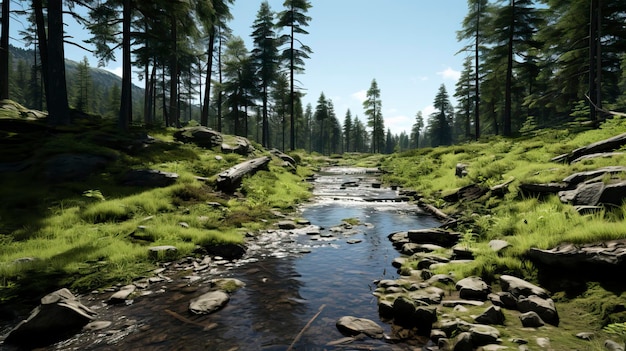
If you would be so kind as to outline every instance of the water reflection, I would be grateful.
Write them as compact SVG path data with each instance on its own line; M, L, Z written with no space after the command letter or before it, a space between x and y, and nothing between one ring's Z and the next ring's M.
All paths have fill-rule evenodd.
M389 331L389 327L379 320L375 298L372 294L374 280L398 277L390 262L398 255L386 237L392 232L436 226L437 221L418 212L413 204L400 203L364 202L363 198L392 196L396 193L388 189L376 189L371 186L376 180L371 174L343 171L330 171L315 181L316 202L303 208L300 216L323 228L322 233L333 236L329 238L293 233L269 233L265 240L269 242L254 249L245 264L233 265L217 274L207 275L200 281L191 285L177 280L152 294L138 299L130 306L106 306L101 302L102 296L96 296L91 305L99 311L99 319L112 321L113 325L110 330L82 334L73 339L50 348L60 350L263 350L286 350L293 344L293 350L330 350L335 348L327 343L343 338L334 325L340 317L348 315L375 320ZM222 311L206 316L191 315L187 310L190 300L209 290L208 280L217 276L234 277L246 283L245 287L232 294L230 301ZM410 349L397 345L388 345L379 340L365 339L352 346L359 349L396 350ZM329 229L348 218L358 219L361 224L347 231L330 233ZM304 327L319 312L319 314L303 332ZM260 247L271 248L271 252L263 252ZM349 188L340 185L353 181ZM354 244L349 243L355 239L361 242ZM305 248L312 253L303 254ZM301 332L301 338L294 342Z

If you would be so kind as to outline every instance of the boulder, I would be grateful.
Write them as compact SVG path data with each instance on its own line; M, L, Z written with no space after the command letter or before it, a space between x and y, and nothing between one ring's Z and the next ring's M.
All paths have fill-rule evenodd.
M525 296L536 295L543 298L547 298L549 296L548 292L544 289L522 279L513 276L507 275L500 275L500 284L503 291L510 292L513 296L518 297L521 295Z
M222 291L212 291L204 294L196 298L191 300L189 304L189 309L192 313L197 314L209 314L214 312L220 309L227 304L230 298L228 294Z
M468 175L467 167L469 166L469 165L462 163L457 163L455 169L455 176L461 178L462 178Z
M497 343L500 336L499 330L491 326L476 324L470 328L469 332L471 336L472 343L475 347L493 344Z
M526 327L537 328L545 325L544 321L541 318L536 312L530 311L529 312L523 313L519 315L520 320L523 326Z
M505 317L500 307L496 306L490 306L480 315L475 318L476 323L482 324L493 325L504 325Z
M127 186L152 187L165 187L175 183L179 176L175 173L149 169L138 169L136 170L130 170L122 177L121 184Z
M620 182L606 185L599 199L599 203L607 205L613 205L618 207L622 205L626 199L626 181L622 181Z
M556 268L564 268L570 271L577 271L578 273L589 272L595 272L591 274L597 274L599 269L602 274L609 274L612 272L620 272L626 265L626 240L621 239L592 244L576 245L569 243L563 243L554 248L546 250L531 248L529 255L532 260L536 263Z
M625 350L624 345L616 342L612 340L609 339L604 342L604 348L608 351L623 351Z
M494 294L489 294L488 298L494 305L502 307L509 309L517 309L517 299L514 295L509 292L498 292Z
M394 320L397 324L404 326L411 327L415 326L419 329L431 329L432 325L437 319L436 307L423 306L408 296L399 296L394 302L392 307Z
M407 237L410 242L421 244L432 244L439 245L445 247L451 247L456 244L459 240L461 235L460 233L453 232L438 228L432 228L428 229L409 230L407 233Z
M247 138L239 136L235 136L233 140L228 143L223 142L221 145L221 151L224 153L233 153L238 154L243 156L247 156L253 153L255 149Z
M472 335L468 332L463 332L461 333L460 333L454 338L453 343L454 344L453 349L455 351L473 351L474 349L473 343L472 340Z
M29 349L43 347L65 339L77 333L86 325L93 320L96 313L91 310L80 302L69 290L64 288L56 291L45 296L41 299L41 304L33 310L27 320L20 322L8 335L5 340L5 344L15 345L20 348Z
M496 252L499 252L510 246L510 245L507 241L503 240L491 240L488 244L491 249Z
M564 182L569 184L570 186L574 186L585 181L589 179L601 177L607 174L614 174L626 172L626 166L609 166L590 171L581 172L575 173L563 179Z
M553 300L548 298L546 299L540 297L536 295L532 295L526 298L522 298L518 300L518 310L523 313L532 311L537 313L541 318L544 321L555 326L559 326L559 317L554 304Z
M277 225L279 229L288 230L296 229L297 226L295 222L293 221L281 221L277 223Z
M208 148L212 148L221 145L223 140L221 133L218 132L206 127L200 126L190 127L183 128L175 132L173 136L174 136L175 140L180 141L186 143L193 143L201 147Z
M490 293L491 289L481 278L476 276L472 276L460 280L456 283L455 288L459 291L461 299L478 300L483 301L487 299L488 294Z
M219 256L224 258L230 260L238 259L244 256L247 251L247 247L243 244L229 243L223 243L219 244L208 244L202 248L209 254L215 256Z
M152 260L170 260L175 259L178 251L177 247L169 245L162 245L160 246L156 246L148 248L148 257Z
M383 337L384 330L378 324L371 320L367 319L350 316L343 316L336 322L336 326L339 331L349 336L354 336L362 333L369 336L373 338L380 339Z

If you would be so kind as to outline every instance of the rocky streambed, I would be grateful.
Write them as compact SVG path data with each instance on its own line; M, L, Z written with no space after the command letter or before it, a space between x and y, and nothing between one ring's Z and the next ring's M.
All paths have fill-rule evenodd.
M502 275L496 283L489 284L478 277L459 278L451 274L434 274L449 265L465 264L475 256L460 243L461 233L439 228L440 223L406 200L412 198L412 194L380 186L375 169L331 168L311 180L315 185L315 201L277 224L275 229L249 235L244 252L236 256L237 249L224 247L223 256L209 253L168 263L129 285L120 286L78 297L65 289L47 296L31 317L32 328L16 332L14 324L5 326L2 349L18 349L15 345L53 350L100 350L123 349L159 350L344 350L413 350L420 348L427 350L557 350L559 346L551 343L551 336L560 333L562 321L548 290L511 275ZM593 332L567 330L578 335L582 349L589 348ZM496 240L488 245L496 252L506 249L508 242ZM606 340L606 350L620 350L620 344ZM406 260L414 261L416 269L406 269ZM167 251L176 248L155 248Z

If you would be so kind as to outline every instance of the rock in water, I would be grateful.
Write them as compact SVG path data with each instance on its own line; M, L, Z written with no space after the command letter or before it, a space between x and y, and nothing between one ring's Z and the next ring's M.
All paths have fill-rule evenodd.
M361 333L365 334L373 338L379 339L383 337L384 330L376 323L368 319L359 318L350 316L344 316L339 319L336 324L339 331L350 336L357 335Z
M93 319L96 313L91 310L82 304L78 300L69 290L64 288L56 291L45 296L41 299L41 305L35 308L31 313L28 319L18 324L9 334L5 340L5 344L15 345L21 348L28 349L46 346L65 339L77 333L88 323Z
M192 313L199 314L209 314L214 312L218 310L228 303L229 299L230 299L228 294L222 291L214 291L201 295L201 296L190 301L189 309Z

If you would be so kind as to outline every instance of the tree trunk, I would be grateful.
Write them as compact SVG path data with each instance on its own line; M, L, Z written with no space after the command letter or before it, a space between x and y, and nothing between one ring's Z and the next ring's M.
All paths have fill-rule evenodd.
M266 169L271 159L269 156L265 156L246 161L236 165L218 175L216 181L216 186L218 190L229 192L234 192L239 187L244 176L253 174L259 170Z
M172 16L171 19L171 40L173 48L170 58L170 93L169 100L170 104L169 109L169 113L170 125L173 126L179 127L178 105L177 101L178 93L178 68L177 45L177 27L176 18Z
M480 20L481 11L480 4L480 0L477 2L478 6L478 10L476 14L476 27L475 50L475 109L474 113L475 135L475 139L478 140L480 136L480 107L479 84L479 42Z
M65 64L63 34L64 36L63 19L63 0L48 0L48 60L48 74L47 105L49 114L48 123L53 126L70 124L68 100L65 71Z
M33 0L32 5L35 16L37 35L37 39L39 47L39 51L41 63L41 73L43 82L42 86L45 94L45 100L46 102L50 100L48 94L48 52L47 37L45 25L45 21L43 13L43 9L42 0Z
M122 45L122 65L123 69L120 108L118 125L121 130L127 130L129 125L132 120L132 88L131 77L132 73L131 69L131 45L130 41L131 31L131 0L123 0L123 22Z
M222 88L223 84L222 65L222 48L223 42L222 38L221 29L220 30L219 40L218 53L218 62L219 82L220 84L218 93L217 110L217 128L218 132L222 132Z
M290 133L290 149L295 151L295 104L294 73L294 26L294 3L292 0L291 5L291 17L292 21L291 26L291 33L290 70L290 111L291 115L290 122L291 120Z
M2 5L2 18L0 40L0 99L9 99L9 28L10 18L9 14L10 8L10 0L3 0Z
M207 71L205 81L205 93L203 101L201 120L200 125L209 127L208 126L209 111L210 95L211 82L212 70L214 47L215 37L215 28L214 26L212 32L209 37L209 47L207 53Z
M512 136L511 119L512 121L512 82L513 60L513 45L515 26L514 28L515 18L515 0L511 0L511 10L512 12L509 33L508 48L506 77L505 82L505 101L503 125L503 135L507 137Z

